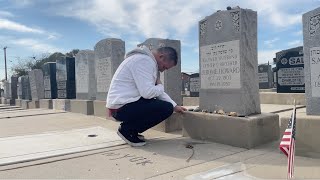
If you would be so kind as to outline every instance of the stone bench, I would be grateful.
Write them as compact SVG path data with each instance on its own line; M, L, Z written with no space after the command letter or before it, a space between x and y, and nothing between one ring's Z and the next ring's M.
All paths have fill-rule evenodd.
M194 139L204 140L211 141L219 143L248 149L279 139L279 117L277 114L267 113L253 115L246 117L234 117L222 115L206 113L189 112L185 112L184 114L176 117L181 118L183 132L183 136L188 136Z

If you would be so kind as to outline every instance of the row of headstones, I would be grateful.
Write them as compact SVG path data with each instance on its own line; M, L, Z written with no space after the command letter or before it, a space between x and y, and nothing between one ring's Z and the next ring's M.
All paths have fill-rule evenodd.
M19 99L35 100L44 99L52 99L56 98L63 99L71 99L73 98L89 100L105 100L106 98L110 83L113 75L120 64L123 61L125 53L125 42L119 39L110 38L99 41L95 46L93 50L83 50L79 51L75 58L67 57L60 59L55 62L47 63L43 65L42 70L38 69L33 70L28 73L28 76L22 76L18 78L13 76L11 79L12 88L10 91L14 93L12 90L18 88L18 95ZM173 47L178 53L178 64L174 68L162 73L160 77L164 84L165 90L178 104L182 104L181 87L181 81L180 77L181 69L181 48L180 41L165 39L151 38L136 46L146 45L151 50L159 47L168 46ZM15 78L19 80L13 82L12 78ZM10 96L10 98L14 98L17 96Z
M278 78L281 85L278 85L279 92L286 93L291 93L296 92L296 84L287 84L283 85L286 89L283 88L281 83L283 78L286 78L295 79L297 75L300 77L301 74L297 74L293 73L291 77L285 74L281 73L283 67L279 67L277 66L280 71L279 72L279 76L276 76L277 72L277 71L273 72L271 65L267 64L262 64L258 66L258 75L259 89L267 89L274 88L274 85L277 81ZM194 73L189 75L185 73L181 73L182 79L182 94L192 97L199 97L200 85L200 77L199 73ZM303 85L303 91L298 91L304 93L304 82ZM290 86L290 90L286 90L289 88L286 86ZM293 57L289 59L291 60L296 57ZM303 66L303 62L302 61L302 66ZM304 74L303 76L302 76L304 79Z
M257 13L249 9L244 9L236 8L225 11L219 11L207 17L199 22L200 70L200 92L199 101L200 109L204 109L212 111L222 108L227 112L233 111L243 116L261 113L259 93L259 82L257 74L258 70L257 55ZM280 52L276 54L283 66L280 67L276 75L280 77L279 84L284 85L292 84L297 85L296 90L303 89L298 86L305 82L307 113L309 115L320 115L320 25L320 7L314 10L304 14L302 18L303 24L303 34L304 40L303 53L291 54L284 52ZM303 55L304 63L304 68L301 68L301 57ZM289 69L290 62L295 63L294 68ZM299 78L292 78L291 75L298 75ZM304 79L300 76L304 74ZM289 58L293 55L295 58Z

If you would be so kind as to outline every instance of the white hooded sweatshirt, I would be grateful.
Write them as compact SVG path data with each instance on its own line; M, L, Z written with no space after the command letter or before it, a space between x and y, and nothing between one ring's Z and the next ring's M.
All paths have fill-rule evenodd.
M108 93L106 103L106 107L110 109L117 109L121 107L126 104L137 101L142 97L146 99L150 99L155 98L169 102L175 107L177 104L164 92L164 88L162 84L155 85L157 79L158 73L158 67L157 62L151 51L147 47L143 46L130 51L126 54L125 59L120 65L116 71L112 79Z

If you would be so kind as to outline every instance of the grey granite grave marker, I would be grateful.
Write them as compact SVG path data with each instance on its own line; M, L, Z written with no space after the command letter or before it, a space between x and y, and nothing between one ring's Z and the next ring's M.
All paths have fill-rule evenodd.
M57 96L57 91L56 74L56 62L47 62L49 63L45 63L42 67L44 78L43 76L44 82L44 98L47 99L55 99Z
M113 75L120 64L123 61L125 53L125 42L120 39L111 38L107 38L100 41L96 44L94 48L95 66L95 74L97 86L96 100L106 100L107 94L111 81Z
M257 13L251 10L238 8L230 10L217 12L207 17L199 22L200 67L200 73L201 83L199 103L201 109L205 109L210 111L222 109L226 112L236 112L240 115L247 115L261 113L260 104L257 70L258 66L257 59Z
M306 90L305 88L306 102L306 111L307 115L320 115L320 8L317 8L304 14L303 15L303 34L304 44L303 48L304 52L305 68L305 84Z
M17 91L18 99L23 99L22 88L22 77L21 75L18 79L17 87Z
M193 73L195 74L191 74L190 77L190 96L193 97L199 97L200 84L200 80L199 73Z
M25 75L22 82L22 93L25 93L24 99L26 100L30 100L32 99L31 95L31 91L29 77L28 75Z
M29 77L29 78L31 93L32 100L36 100L43 99L44 97L44 89L43 78L43 74L42 70L38 69L34 69L28 73Z
M27 75L23 76L20 76L18 79L18 98L20 99L29 100L31 99L31 95L30 92L31 92L30 88L29 79Z
M259 85L259 89L268 89L273 87L273 74L271 66L272 65L262 64L258 66L258 73Z
M179 40L164 39L156 38L150 38L137 46L146 45L151 50L156 49L160 47L165 47L165 46L174 48L177 52L178 56L178 61L177 65L168 70L167 70L160 74L160 78L162 82L164 85L164 89L167 94L179 105L182 105L182 98L181 93L182 89L181 84L182 83L181 76L181 44Z
M185 95L189 95L190 88L189 84L190 86L190 75L186 73L182 72L181 75L182 82L181 85L182 88L180 89L182 90L181 93L181 94Z
M11 98L11 83L10 85L9 81L5 81L3 82L4 94L4 98L9 99Z
M15 99L19 98L17 96L17 90L18 76L14 76L16 75L12 76L11 77L11 98L12 102L16 100Z
M95 64L94 51L90 50L82 50L77 53L77 54L75 58L75 63L76 83L76 98L78 99L91 100L95 100L96 93L97 89L95 75Z
M276 58L277 80L277 92L280 93L304 93L305 91L304 65L303 52L303 47L301 46L299 47L293 48L281 51L276 53Z
M63 57L63 58L56 60L56 71L57 91L57 98L62 99L71 99L76 98L75 81L75 58L71 57Z

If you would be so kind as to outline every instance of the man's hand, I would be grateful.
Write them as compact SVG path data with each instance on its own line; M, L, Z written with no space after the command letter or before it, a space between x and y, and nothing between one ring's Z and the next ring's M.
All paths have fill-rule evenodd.
M174 108L174 111L178 113L185 113L183 112L187 110L187 109L181 106L176 105Z

